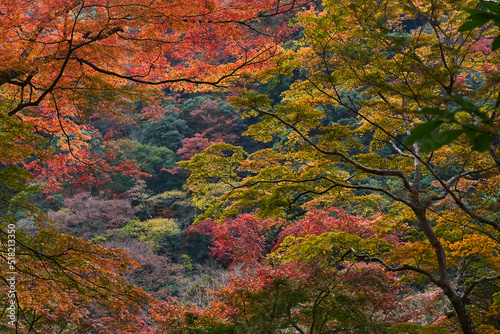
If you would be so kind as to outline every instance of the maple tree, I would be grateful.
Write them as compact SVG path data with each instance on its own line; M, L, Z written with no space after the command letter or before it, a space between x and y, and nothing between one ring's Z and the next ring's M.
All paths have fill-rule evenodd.
M74 165L94 166L106 160L88 152L93 130L84 122L98 114L126 117L134 102L147 101L144 113L165 112L160 105L163 87L193 91L203 88L223 86L228 78L266 66L267 61L279 52L279 46L287 34L285 25L277 28L258 21L284 14L302 6L304 2L279 3L235 1L225 3L214 1L175 2L166 4L161 1L146 2L138 1L39 1L5 1L0 5L2 44L0 71L0 97L2 117L11 116L6 128L22 129L9 150L10 158L2 159L2 163L24 161L31 154L40 159L30 165L44 165L53 154L60 167L49 172L59 172ZM41 147L38 142L52 138L51 149L43 155L35 149ZM122 165L118 172L133 171L135 166ZM57 183L49 177L48 184ZM101 168L105 170L110 166L105 165Z
M63 234L53 227L43 227L40 221L35 236L19 230L16 234L16 260L11 270L17 271L15 304L16 312L15 326L8 326L7 312L2 312L1 328L4 333L70 333L94 331L101 331L111 333L132 333L148 327L142 320L142 309L148 302L150 297L140 289L125 282L121 275L138 265L122 251L88 243L77 237ZM1 300L4 308L10 305L8 299L7 271L2 271L2 293ZM0 237L2 241L1 260L7 262L7 233L3 229Z
M232 266L239 265L250 266L258 263L273 251L280 247L284 240L289 237L298 238L304 238L308 236L319 235L329 232L344 232L364 239L379 238L395 246L400 246L404 244L404 230L410 228L406 226L387 226L384 222L384 214L369 220L346 214L343 210L329 208L324 210L313 209L307 212L304 218L293 221L281 219L261 219L255 214L241 214L237 218L224 220L221 224L217 224L213 221L202 221L188 229L190 233L195 232L211 236L212 240L212 256L224 261L230 261Z
M278 81L282 75L297 78L282 95L283 99L278 103L257 92L244 90L232 101L240 107L243 117L261 115L261 122L250 126L246 134L264 142L285 138L279 145L247 155L238 146L214 145L183 165L191 174L188 182L200 207L208 209L206 215L229 216L250 208L258 208L260 216L287 215L299 203L304 208L338 205L349 207L360 215L372 218L378 207L386 207L385 219L396 224L410 223L419 233L406 243L381 255L352 251L357 258L382 264L388 271L413 272L414 277L422 276L442 291L443 314L455 318L463 333L474 333L477 328L492 330L498 325L493 296L498 295L500 277L498 269L498 236L500 232L496 195L498 191L498 142L481 138L481 131L498 132L497 73L498 54L480 46L499 33L496 27L488 26L465 33L457 29L468 19L464 9L474 7L478 1L385 1L353 0L349 1L324 1L322 9L300 12L299 21L304 28L304 37L274 62L276 67L255 76L265 82ZM452 110L456 122L447 122L441 110ZM482 123L472 134L464 130L464 125ZM467 102L478 106L474 110Z
M180 305L173 301L167 302L154 311L153 317L160 328L168 329L175 327L179 332L246 333L254 332L265 333L280 333L289 330L300 333L322 333L326 331L347 331L356 333L377 332L396 322L410 319L400 310L408 305L398 303L406 288L396 284L396 274L385 271L381 265L352 261L355 257L348 255L349 248L355 247L359 250L377 249L381 250L391 244L373 234L370 239L362 228L357 231L364 239L359 236L340 231L351 223L373 229L380 223L360 220L337 211L341 219L328 216L332 210L314 211L298 222L273 221L269 219L259 219L256 215L244 214L235 219L216 226L208 222L202 222L192 229L213 233L213 255L222 258L230 257L234 265L246 263L242 270L231 275L229 281L217 289L208 292L213 298L208 306ZM286 226L274 241L268 240L267 248L264 236L280 225ZM177 310L176 316L169 314L172 308ZM302 233L292 233L303 226ZM316 233L309 233L312 226ZM413 310L413 318L418 316Z
M97 117L130 119L138 112L150 117L166 114L161 104L167 90L197 91L227 86L227 79L267 67L269 59L277 55L289 29L284 22L282 26L270 25L265 21L275 16L286 16L309 1L274 2L262 1L149 1L135 0L47 1L43 0L29 1L6 0L0 3L0 119L0 162L1 184L0 213L2 221L15 223L18 218L34 216L39 228L30 235L20 230L16 231L17 253L18 286L16 302L20 317L14 332L58 332L99 331L109 333L151 331L141 319L140 304L146 304L149 297L139 289L124 282L120 275L125 275L126 268L135 264L122 251L105 248L47 227L49 219L30 203L32 194L40 184L49 197L62 190L78 192L92 190L96 195L116 173L139 179L146 176L135 161L118 159L122 153L116 140L121 131L118 126L103 135L92 124L98 125ZM3 289L9 288L3 270L6 263L6 243L2 242L1 256ZM6 226L2 223L0 230L4 239Z
M213 101L209 100L201 102L199 109L191 110L188 117L190 121L191 127L195 133L193 137L182 139L182 145L177 152L181 159L188 159L204 150L213 144L223 142L231 144L235 144L239 135L233 132L238 130L239 126L238 122L239 118L235 113L230 110L224 110L221 105L221 101Z
M2 4L2 33L5 45L10 45L15 52L2 51L2 85L9 89L1 94L7 113L12 116L25 109L34 106L51 106L53 112L56 105L74 108L88 98L102 103L116 99L127 80L142 84L180 86L196 90L196 84L222 85L224 79L238 73L251 65L258 66L276 52L276 47L275 34L264 25L253 26L252 21L281 14L294 9L302 3L279 3L234 1L227 3L203 1L173 3L130 1L93 1L89 2L59 1L55 2L35 1L23 2L7 1ZM48 101L52 96L58 101ZM23 25L17 24L24 19Z
M493 142L498 139L498 133L491 127L492 119L476 105L458 95L454 95L453 98L460 106L452 110L433 108L425 108L418 113L430 113L439 117L432 120L421 124L412 130L412 134L405 143L410 144L418 140L424 139L422 148L428 151L433 151L438 148L453 141L462 134L466 134L473 143L472 149L481 152L489 149ZM479 27L482 31L491 20L497 27L500 22L500 10L497 2L481 1L479 7L466 9L466 12L469 14L468 21L462 24L458 29L459 32L467 32ZM489 49L496 51L500 46L500 35L497 34L494 39L490 38L484 38L479 40L471 49L471 51L478 50L482 51L480 57L486 57L491 53ZM442 123L453 123L459 125L453 130L441 129L435 133L435 129L440 127ZM468 119L460 119L455 116L459 112L464 112L469 113L472 117ZM495 160L497 166L500 166L500 161L492 148L491 153ZM457 86L465 83L465 77L457 77ZM498 96L494 107L498 107L499 101ZM487 81L480 83L484 85L491 84Z

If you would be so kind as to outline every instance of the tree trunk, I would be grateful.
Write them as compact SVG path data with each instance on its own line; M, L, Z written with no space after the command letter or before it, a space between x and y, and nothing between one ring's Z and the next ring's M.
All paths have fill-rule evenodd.
M433 248L436 255L436 259L438 263L438 270L439 278L436 283L443 291L450 301L461 328L463 334L474 334L473 325L469 315L466 309L464 300L453 286L452 282L448 274L448 269L446 261L446 255L445 251L426 217L426 208L414 199L412 208L417 218L420 228Z

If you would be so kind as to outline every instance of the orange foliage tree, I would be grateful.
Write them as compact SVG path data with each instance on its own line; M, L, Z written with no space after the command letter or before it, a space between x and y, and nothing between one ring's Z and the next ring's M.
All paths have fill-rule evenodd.
M89 165L108 160L88 154L89 141L95 137L93 130L84 124L90 115L103 114L125 117L133 102L142 101L149 105L142 111L151 115L164 110L158 106L163 93L160 88L193 91L226 85L226 80L266 66L268 60L279 52L279 45L286 37L289 30L285 25L267 24L273 17L286 14L306 2L275 3L264 1L178 1L166 3L162 1L67 1L5 1L0 4L2 47L0 51L0 112L3 118L9 116L24 127L20 137L14 136L16 143L29 153L19 152L20 148L10 150L10 160L26 162L26 154L33 154L34 147L26 148L37 142L22 133L37 134L36 140L51 138L49 146L65 167L75 163ZM116 171L130 170L130 165Z
M58 189L63 178L89 185L100 184L109 178L109 171L139 176L138 165L131 161L115 163L112 143L107 143L94 128L85 123L92 116L127 118L135 109L134 102L143 102L147 107L140 111L151 115L164 112L159 106L165 90L195 91L226 86L228 80L266 67L269 59L281 51L279 47L290 29L284 24L276 24L274 17L286 15L309 1L274 2L237 0L231 1L206 0L184 1L103 0L79 1L27 1L7 0L0 3L0 176L0 219L15 226L16 260L9 269L8 224L1 224L2 246L0 253L2 292L9 290L7 271L15 271L19 273L15 303L18 316L14 327L3 327L2 331L58 333L94 330L109 333L118 331L117 320L123 319L124 331L139 332L138 328L124 328L135 323L126 314L140 314L128 309L146 298L114 274L133 264L120 252L107 250L79 239L70 239L47 226L47 218L29 203L33 176L37 176L47 190ZM97 139L110 148L102 152L92 151L92 139ZM21 231L20 217L37 227L29 233ZM101 312L100 322L91 318ZM6 322L6 313L2 313L2 324Z

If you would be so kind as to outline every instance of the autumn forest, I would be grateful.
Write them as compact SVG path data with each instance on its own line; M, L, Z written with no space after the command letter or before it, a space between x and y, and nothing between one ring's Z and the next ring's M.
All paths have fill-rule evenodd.
M389 334L500 334L500 17L500 2L488 0L0 0L0 333L81 334L241 334L245 333L282 334L372 333Z

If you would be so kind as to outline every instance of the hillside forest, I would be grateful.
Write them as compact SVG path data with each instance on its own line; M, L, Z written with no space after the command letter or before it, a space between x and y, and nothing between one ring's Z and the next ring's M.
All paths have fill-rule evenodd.
M0 0L0 333L43 334L241 334L245 333L282 334L372 333L385 334L500 334L500 4L493 0L24 0Z

